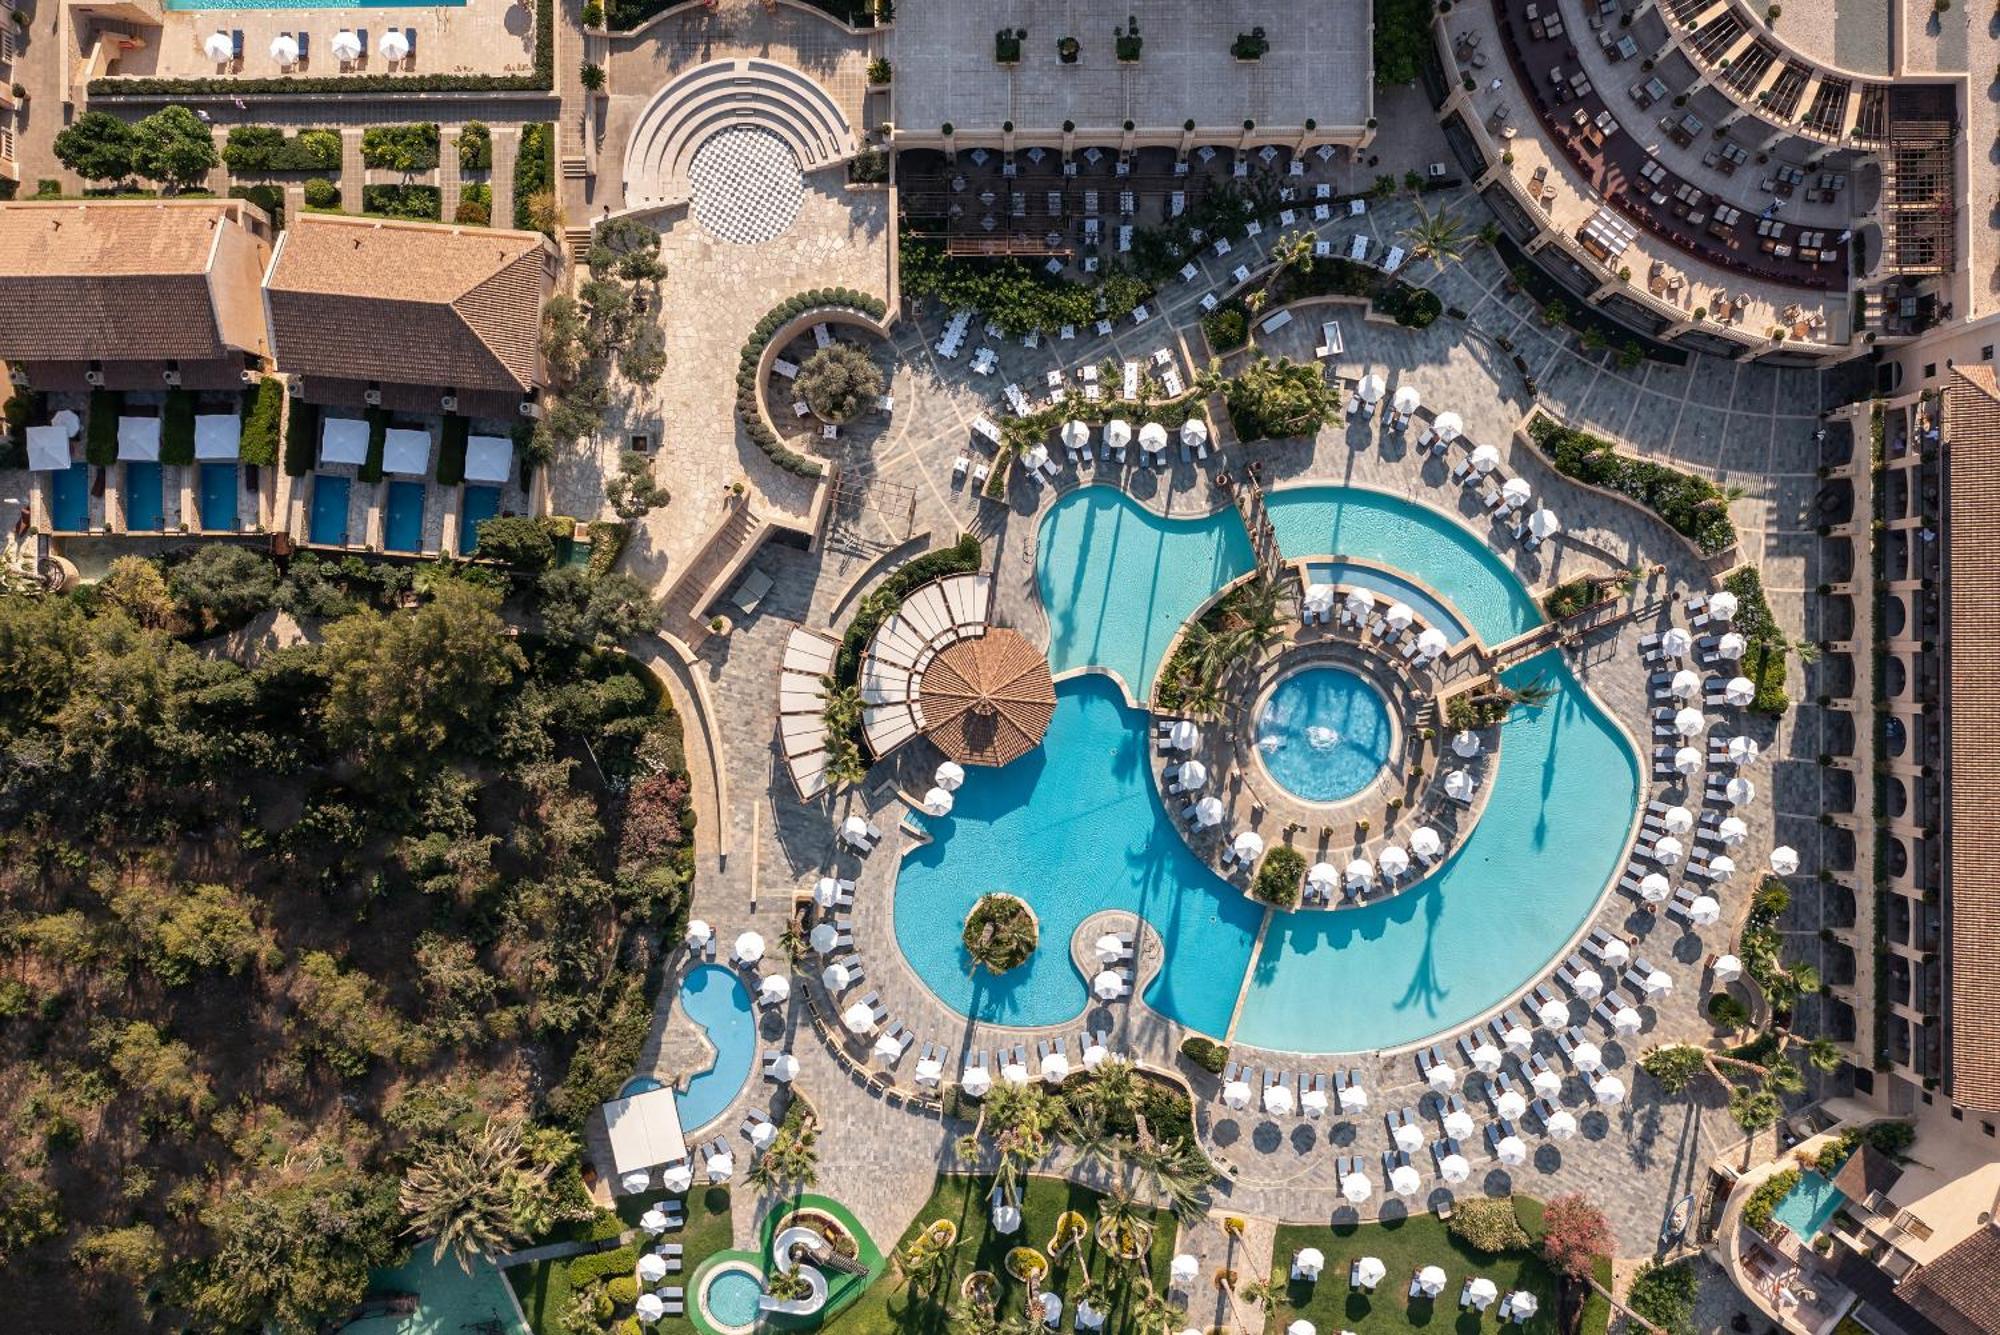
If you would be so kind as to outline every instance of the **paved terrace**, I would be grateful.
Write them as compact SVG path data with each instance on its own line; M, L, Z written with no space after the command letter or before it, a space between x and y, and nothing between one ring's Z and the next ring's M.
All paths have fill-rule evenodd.
M1022 132L1057 130L1071 120L1085 133L1116 133L1128 119L1145 129L1178 129L1188 119L1203 129L1238 133L1246 119L1267 127L1300 127L1311 118L1324 130L1361 126L1371 113L1370 8L1359 0L1335 0L1306 9L1250 9L1177 0L1140 7L1142 59L1129 63L1116 60L1112 35L1136 10L1125 0L1012 0L996 6L936 4L899 7L888 50L896 71L894 98L896 124L918 134L934 134L946 122L965 130L990 132L1011 119ZM1259 62L1237 62L1230 53L1234 40L1261 23L1271 46ZM995 59L995 31L1006 27L1028 31L1019 63L1004 66ZM1082 48L1075 64L1061 63L1056 44L1063 37L1075 37Z
M821 555L768 545L755 561L776 583L758 610L704 646L697 668L720 707L732 853L724 867L705 846L695 909L725 936L754 925L775 941L798 894L827 869L859 879L854 931L874 990L925 1039L959 1052L1037 1036L973 1024L940 1005L900 960L890 916L902 809L893 788L929 771L920 744L879 772L868 788L824 805L800 806L784 776L771 722L784 639L793 624L837 625L851 587L914 529L941 543L963 526L985 536L1004 620L1045 635L1032 584L1034 524L1049 492L1019 485L1008 509L978 499L952 477L973 413L993 411L996 385L1038 386L1043 372L1178 342L1202 292L1230 285L1223 266L1205 254L1197 280L1159 294L1165 322L1029 349L1007 342L990 386L930 354L943 313L924 309L896 331L895 421L850 468L878 489L884 503L836 517ZM1544 327L1523 297L1506 295L1499 262L1480 248L1430 282L1471 319L1418 332L1362 323L1352 306L1337 312L1348 340L1342 375L1374 369L1465 415L1469 439L1494 442L1565 516L1565 537L1537 558L1501 546L1533 586L1613 563L1664 562L1670 573L1641 592L1663 596L1706 580L1680 542L1621 503L1576 492L1513 448L1508 434L1526 406L1510 359L1495 344L1504 335L1539 379L1543 407L1644 453L1748 489L1734 507L1747 559L1760 562L1780 621L1796 629L1817 570L1817 541L1810 535L1817 375L1706 359L1625 370ZM1755 877L1746 870L1724 891L1725 922L1698 941L1666 920L1643 920L1622 897L1606 899L1595 921L1622 934L1642 931L1639 949L1672 971L1679 988L1634 1044L1605 1044L1611 1066L1634 1087L1630 1103L1584 1117L1585 1135L1561 1147L1545 1146L1512 1179L1526 1191L1589 1190L1609 1208L1628 1252L1649 1251L1664 1212L1693 1182L1701 1164L1740 1138L1713 1095L1668 1100L1630 1068L1643 1044L1708 1034L1694 1014L1702 959L1727 941ZM881 1238L898 1234L948 1153L954 1130L870 1093L809 1029L804 993L837 1026L837 1007L817 991L816 967L769 1041L787 1043L805 1065L799 1082L825 1113L821 1179ZM1334 1202L1326 1132L1370 1154L1387 1144L1379 1120L1321 1125L1226 1115L1206 1079L1198 1086L1205 1136L1232 1173L1221 1188L1224 1209L1257 1216L1323 1220ZM1819 863L1817 713L1808 706L1756 731L1769 742L1743 865L1754 869L1777 839L1799 846L1809 869ZM1276 480L1348 480L1450 505L1456 498L1370 422L1329 428L1314 441L1256 448ZM1584 645L1576 664L1586 683L1635 731L1645 731L1634 627ZM1241 450L1226 447L1202 469L1095 471L1164 513L1194 514L1214 508L1208 470L1240 466ZM1171 1067L1176 1033L1141 1003L1122 1003L1062 1027L1072 1035L1087 1024L1114 1028L1119 1047ZM1355 1058L1379 1109L1417 1102L1416 1070L1406 1055ZM868 810L890 835L865 862L834 851L833 826L847 808ZM1371 211L1363 225L1386 241L1415 214L1403 201ZM1312 313L1274 340L1279 350L1308 357ZM1801 918L1794 941L1810 954L1817 921ZM1505 1186L1479 1159L1481 1175L1461 1191ZM1288 1060L1289 1066L1329 1071L1333 1062ZM1437 203L1476 209L1467 196Z
M375 76L388 74L491 75L531 73L533 64L533 6L516 0L464 0L458 4L400 7L320 8L251 8L191 11L162 10L160 28L145 34L141 44L120 49L107 68L91 75L175 78L241 78ZM243 35L243 58L217 62L206 51L206 41L217 32ZM415 32L414 53L400 60L386 60L379 45L390 30ZM334 55L333 40L341 31L367 32L366 54L344 62ZM271 44L282 34L306 38L306 58L287 66L275 59ZM90 19L77 19L78 75L89 50Z

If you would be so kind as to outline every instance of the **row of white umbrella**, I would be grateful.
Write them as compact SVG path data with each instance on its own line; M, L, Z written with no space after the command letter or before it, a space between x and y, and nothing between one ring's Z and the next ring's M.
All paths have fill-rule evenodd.
M1105 422L1102 438L1106 448L1122 448L1131 442L1133 435L1130 423L1120 417ZM1148 422L1139 429L1138 438L1142 451L1163 451L1168 443L1168 428L1157 422ZM1060 438L1067 449L1081 449L1089 442L1090 428L1084 421L1070 418L1060 429ZM1206 422L1191 416L1177 429L1182 443L1192 448L1208 442L1209 434Z
M299 41L291 33L282 33L273 39L269 48L270 59L281 66L288 67L298 64L301 56ZM344 29L337 32L330 42L330 49L336 60L347 61L358 59L362 53L361 41L356 31ZM218 63L235 59L235 43L231 33L217 30L205 38L204 51L209 59ZM380 38L378 50L385 59L398 62L408 56L410 49L407 38L399 29L389 29Z
M1290 1116L1301 1113L1314 1120L1324 1117L1336 1106L1343 1115L1365 1112L1370 1102L1367 1092L1357 1085L1348 1085L1330 1097L1324 1089L1308 1089L1297 1094L1287 1085L1271 1084L1262 1090L1261 1101L1263 1111L1273 1116ZM1233 1079L1224 1084L1220 1097L1227 1108L1240 1112L1250 1110L1255 1096L1250 1085L1241 1079Z
M961 1071L959 1085L962 1092L971 1097L982 1097L993 1089L994 1077L988 1067L968 1065ZM1070 1060L1062 1053L1052 1053L1042 1061L1041 1080L1051 1086L1059 1086L1074 1073ZM1034 1082L1034 1076L1022 1062L1008 1062L1001 1067L999 1077L1002 1082L1015 1087L1024 1087ZM1095 1042L1086 1046L1081 1055L1081 1068L1086 1071L1094 1070L1112 1056L1105 1045ZM918 1078L926 1079L926 1062L919 1062ZM939 1069L927 1074L942 1078L941 1063L930 1062ZM850 1015L856 1008L850 1007Z

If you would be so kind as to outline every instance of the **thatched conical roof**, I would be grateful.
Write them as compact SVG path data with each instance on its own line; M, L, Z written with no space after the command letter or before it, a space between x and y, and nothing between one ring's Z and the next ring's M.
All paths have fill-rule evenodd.
M1006 765L1040 744L1052 718L1056 697L1047 659L1014 630L994 627L978 638L960 640L940 651L922 674L920 696L926 734L955 762L990 766Z

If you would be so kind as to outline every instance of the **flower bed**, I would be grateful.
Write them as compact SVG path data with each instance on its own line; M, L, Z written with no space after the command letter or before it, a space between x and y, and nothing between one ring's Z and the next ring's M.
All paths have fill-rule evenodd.
M982 896L968 915L962 934L965 947L974 961L994 975L1002 974L1026 962L1038 945L1038 926L1033 912L1024 901L1010 894L993 893Z
M760 403L759 364L770 340L780 328L804 312L817 308L851 309L879 322L886 310L884 303L872 296L845 288L817 289L790 297L766 314L753 329L740 352L737 379L737 414L748 436L777 468L801 477L818 478L824 469L818 461L792 451L764 421Z
M1667 466L1618 454L1610 441L1564 426L1545 414L1537 413L1526 428L1532 442L1559 472L1583 482L1618 493L1652 511L1705 554L1723 553L1735 544L1737 538L1728 510L1728 495L1706 479Z

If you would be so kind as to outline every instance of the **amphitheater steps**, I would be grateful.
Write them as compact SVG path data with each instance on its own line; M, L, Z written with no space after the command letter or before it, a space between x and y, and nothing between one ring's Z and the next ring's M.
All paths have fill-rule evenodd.
M761 129L780 137L808 173L850 158L858 150L854 134L833 98L807 74L770 61L752 58L717 61L685 72L659 91L643 113L629 140L623 168L629 206L670 207L688 200L688 167L699 148L720 130L744 127Z

